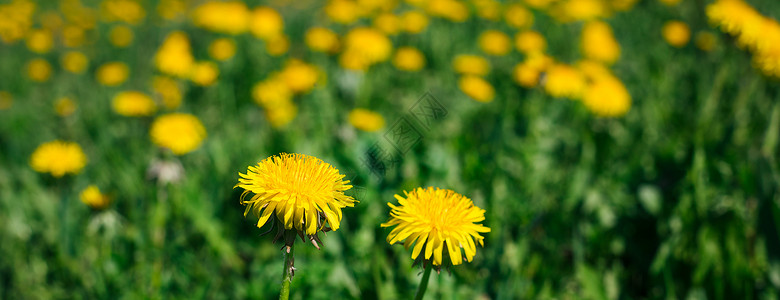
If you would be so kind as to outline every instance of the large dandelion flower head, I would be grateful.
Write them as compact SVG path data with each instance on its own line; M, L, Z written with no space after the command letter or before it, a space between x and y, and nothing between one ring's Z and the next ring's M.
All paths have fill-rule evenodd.
M55 177L61 177L67 174L77 174L86 165L87 159L82 149L77 143L56 140L54 141L45 143L40 145L32 154L30 160L30 165L36 172L43 173L49 173Z
M316 235L319 231L338 230L342 217L342 207L353 207L357 201L352 197L344 194L352 187L339 170L318 158L301 154L288 154L284 153L267 158L254 166L249 166L246 174L239 173L240 177L237 186L244 189L241 199L241 204L246 205L245 216L251 211L259 218L257 226L262 227L275 214L278 226L277 239L287 230L296 231L301 238L305 234L317 248L319 240ZM292 241L285 237L285 242L290 246Z
M406 198L399 195L394 196L399 202L399 206L388 203L392 210L390 214L392 218L387 222L380 225L384 227L396 226L389 234L387 240L390 244L403 241L407 250L413 246L411 258L416 260L422 252L424 259L429 260L433 257L433 264L439 266L446 262L442 258L447 254L453 266L463 263L463 252L467 261L471 262L476 253L476 242L483 246L484 238L480 233L490 232L490 228L477 223L485 219L484 215L485 211L475 206L470 199L451 190L429 187L424 189L418 188L410 192L404 192Z
M198 118L192 115L184 113L173 113L160 116L151 124L150 134L152 141L159 146L165 148L170 149L175 155L182 155L193 151L199 147L207 135L206 130Z

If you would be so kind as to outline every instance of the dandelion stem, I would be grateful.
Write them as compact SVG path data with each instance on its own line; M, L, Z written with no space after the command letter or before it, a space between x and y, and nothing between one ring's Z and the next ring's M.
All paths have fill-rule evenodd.
M292 279L293 265L294 260L293 259L293 248L294 244L289 245L291 246L284 248L289 251L283 251L285 258L283 272L283 276L282 285L280 293L280 300L286 300L289 298L290 290L290 284Z
M423 297L426 291L430 275L432 268L432 262L428 261L427 265L426 266L417 292L414 299L417 300L421 300Z

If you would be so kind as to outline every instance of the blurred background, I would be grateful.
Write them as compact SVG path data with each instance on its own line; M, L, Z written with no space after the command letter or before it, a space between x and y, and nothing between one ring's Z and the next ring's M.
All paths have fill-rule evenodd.
M280 249L239 203L238 174L265 158L283 152L311 154L333 165L355 186L348 192L361 203L345 210L341 228L322 237L324 248L297 246L293 299L411 299L422 270L413 266L409 251L385 241L390 229L378 227L387 220L393 196L422 185L448 188L467 196L487 212L484 224L492 229L473 261L432 276L427 299L778 299L780 295L780 89L780 2L773 0L433 0L382 1L372 0L287 1L73 0L45 1L1 0L0 11L0 298L5 299L264 299L278 296L282 259Z

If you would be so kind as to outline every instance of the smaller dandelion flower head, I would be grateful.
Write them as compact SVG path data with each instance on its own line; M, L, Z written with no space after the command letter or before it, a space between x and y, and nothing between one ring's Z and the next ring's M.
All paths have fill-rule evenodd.
M467 261L471 262L476 253L476 242L484 246L484 238L480 233L490 232L490 228L477 223L485 219L484 215L485 211L475 206L470 199L451 190L429 187L424 189L418 188L410 192L404 192L406 198L399 195L394 196L399 202L398 206L388 203L392 210L390 214L391 218L388 222L381 224L382 227L396 226L387 237L387 241L391 244L403 241L407 250L414 245L411 258L416 260L422 252L424 260L433 258L433 264L439 266L444 263L443 258L445 254L449 256L452 265L460 265L463 261L462 248Z
M80 192L79 196L81 201L85 204L96 210L101 210L106 208L110 203L110 198L106 195L102 193L99 188L95 185L90 185Z
M55 177L61 177L68 173L71 174L77 174L86 165L87 159L82 149L77 143L57 140L45 143L40 145L31 155L30 162L31 167L36 171L40 173L49 173Z
M170 149L175 155L182 155L193 151L201 145L207 134L206 130L198 118L192 115L184 113L173 113L160 116L151 124L150 134L152 141L159 146L165 148Z
M287 230L296 231L299 236L307 235L316 247L319 240L316 235L318 231L338 230L342 217L342 207L353 207L357 201L352 197L344 194L352 187L338 170L329 164L315 157L299 154L288 154L284 153L267 158L256 165L248 167L246 174L239 173L240 177L237 186L244 189L241 199L241 204L246 205L245 216L251 211L259 218L257 226L262 227L275 213L278 226L277 239ZM285 243L289 246L293 242L285 237Z

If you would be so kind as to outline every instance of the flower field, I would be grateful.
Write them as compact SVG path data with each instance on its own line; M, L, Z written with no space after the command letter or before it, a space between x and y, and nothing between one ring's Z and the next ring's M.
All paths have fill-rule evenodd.
M351 0L303 1L63 0L52 1L0 0L0 299L500 299L780 299L780 2L773 0Z

